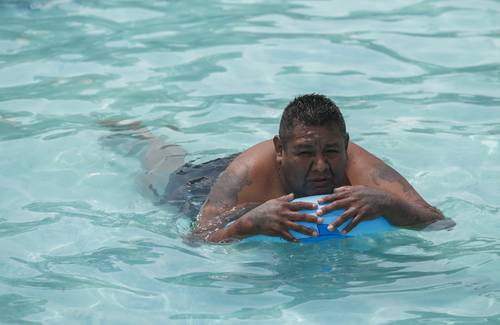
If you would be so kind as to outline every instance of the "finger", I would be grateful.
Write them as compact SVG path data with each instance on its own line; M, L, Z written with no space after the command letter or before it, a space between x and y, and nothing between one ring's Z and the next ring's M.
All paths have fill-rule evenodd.
M293 211L306 210L312 210L317 209L318 205L316 203L306 202L290 202L288 208Z
M322 207L317 210L316 213L319 216L323 215L335 210L342 208L349 208L353 200L350 198L345 198L343 199L337 200L332 203Z
M294 237L287 231L281 231L280 233L280 237L281 237L286 240L290 242L298 242L298 240Z
M294 194L293 193L289 193L289 194L279 197L278 200L279 200L288 201L286 202L293 200L294 196Z
M319 199L318 198L318 203L321 204L334 201L336 197L334 194L329 194L324 196Z
M303 234L309 236L315 237L318 235L317 231L311 228L292 222L287 222L286 225L289 229Z
M357 216L351 220L351 221L342 231L343 234L347 234L348 233L361 222L362 218L363 217L359 215Z
M336 192L332 194L327 195L319 199L318 198L318 203L321 204L327 203L330 202L348 197L349 193L348 191L342 191L340 192Z
M315 216L310 214L298 212L291 212L289 215L289 216L288 220L293 221L300 221L314 223L321 223L323 222L323 218Z
M349 219L355 215L356 209L352 207L345 211L334 221L328 225L327 229L330 231L335 231L335 230Z

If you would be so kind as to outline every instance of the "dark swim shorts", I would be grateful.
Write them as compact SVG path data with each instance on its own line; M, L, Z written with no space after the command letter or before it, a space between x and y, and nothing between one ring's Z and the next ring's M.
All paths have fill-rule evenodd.
M196 217L207 197L218 176L222 173L238 154L234 154L227 157L215 159L201 164L186 163L170 175L168 184L165 191L164 198L161 203L167 203L178 207L181 212L192 218Z

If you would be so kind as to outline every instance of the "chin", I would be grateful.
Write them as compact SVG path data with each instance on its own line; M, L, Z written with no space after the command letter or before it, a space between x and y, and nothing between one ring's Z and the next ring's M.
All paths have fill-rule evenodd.
M324 194L331 194L332 192L332 190L331 189L323 188L315 188L317 189L312 189L308 191L307 192L305 196L321 195Z

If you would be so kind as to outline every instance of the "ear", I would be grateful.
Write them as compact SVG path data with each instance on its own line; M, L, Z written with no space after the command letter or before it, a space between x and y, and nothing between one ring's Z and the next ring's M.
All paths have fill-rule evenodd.
M278 136L274 136L273 138L273 142L276 156L277 160L277 162L280 162L282 158L283 154L283 144L281 140Z

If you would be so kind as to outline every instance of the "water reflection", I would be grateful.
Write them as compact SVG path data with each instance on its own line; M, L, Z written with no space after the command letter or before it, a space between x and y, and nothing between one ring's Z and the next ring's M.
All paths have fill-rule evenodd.
M212 314L208 312L209 308L198 313L180 313L172 315L172 319L220 319L253 318L261 319L272 318L298 306L321 300L333 302L346 298L361 297L374 294L419 293L426 294L433 291L451 289L461 285L460 278L475 266L452 262L470 254L471 244L482 257L482 263L491 260L487 252L494 252L498 255L500 240L491 238L478 238L474 241L451 241L439 245L410 235L398 234L384 237L328 242L293 246L267 243L244 243L236 245L231 253L238 254L237 250L244 251L247 259L250 252L258 256L272 256L272 260L248 262L242 263L239 268L248 271L206 272L185 273L177 276L158 278L159 281L178 287L194 287L215 289L238 300L240 296L258 297L273 296L287 297L286 302L249 308L238 308L233 312L228 314L218 313ZM429 264L435 265L432 269L428 268Z

